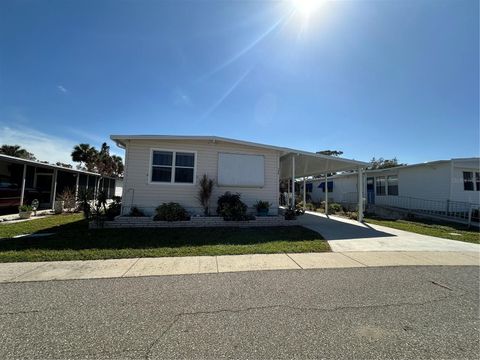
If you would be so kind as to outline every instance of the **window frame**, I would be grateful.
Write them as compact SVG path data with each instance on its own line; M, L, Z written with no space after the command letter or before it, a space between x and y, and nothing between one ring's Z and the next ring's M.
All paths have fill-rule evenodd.
M164 185L171 186L169 185L178 186L196 186L197 162L197 151L193 150L175 149L151 148L150 151L149 167L148 174L148 185ZM152 170L155 165L153 165L153 155L155 151L166 152L172 153L171 177L170 182L152 181ZM176 156L177 153L188 153L194 155L193 178L193 182L175 182ZM190 169L193 167L179 166L177 167L182 168L186 168ZM169 167L167 166L159 165L157 167Z
M475 170L474 175L474 179L473 179L475 184L476 190L476 191L480 191L480 172L476 172Z
M387 177L385 176L375 176L375 195L378 196L387 196ZM378 191L379 183L378 179L381 178L383 179L383 190L384 188L383 194L379 194Z
M398 175L396 174L386 175L386 195L389 196L399 196L399 182ZM389 189L390 185L389 184L389 178L392 178L390 177L395 177L396 179L396 187L397 189L396 194L390 194L390 190Z
M475 191L475 171L462 171L463 189L463 191ZM465 189L466 183L470 183L472 184L472 188L470 189ZM468 173L471 175L470 180L466 180L465 175L467 173Z

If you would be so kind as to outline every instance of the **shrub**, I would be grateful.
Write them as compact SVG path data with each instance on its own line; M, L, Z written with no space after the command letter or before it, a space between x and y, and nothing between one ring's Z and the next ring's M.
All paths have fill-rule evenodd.
M316 207L313 203L307 202L305 205L306 210L313 211L317 210L316 209ZM297 207L303 208L303 201L299 203L298 203Z
M247 209L247 205L243 203L240 199L240 194L233 194L227 191L226 193L218 198L217 205L217 213L221 216L227 221L236 221L247 220L248 218L246 214Z
M89 189L87 190L81 190L79 193L78 199L80 202L80 209L83 211L85 219L90 220L91 218L92 213L92 209L90 204L90 200L93 196L93 192Z
M19 211L20 212L24 212L33 211L33 208L29 205L22 205L18 207Z
M209 213L210 200L212 193L214 184L214 180L208 178L208 177L205 173L200 180L199 183L199 188L200 186L198 193L197 198L199 201L204 210L204 215L208 217Z
M121 211L121 202L117 201L113 202L108 206L108 207L105 213L106 216L109 221L113 221L116 216L120 215Z
M153 220L166 221L185 221L190 220L190 217L185 209L179 204L174 202L164 203L156 208L156 214Z
M60 194L59 193L58 200L63 201L63 205L64 209L71 211L76 209L76 204L75 191L70 188L66 187Z
M139 207L133 206L130 211L129 216L134 217L145 217L145 215L143 211L138 208Z
M344 211L341 205L337 203L332 203L328 205L329 213L334 214L338 212Z
M353 211L352 212L348 212L346 213L346 217L350 219L357 220L358 216L358 213Z
M256 202L254 206L255 207L257 211L266 210L268 210L270 208L271 204L267 201L262 201L260 200Z
M292 209L286 209L284 215L285 220L295 220L296 218L296 211Z

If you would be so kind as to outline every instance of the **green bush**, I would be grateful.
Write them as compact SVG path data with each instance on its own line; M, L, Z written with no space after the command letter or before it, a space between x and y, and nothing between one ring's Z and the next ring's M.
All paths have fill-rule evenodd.
M333 214L344 211L341 205L337 203L332 203L328 205L329 213L331 214Z
M240 199L240 194L233 194L227 191L226 193L218 198L217 205L217 214L223 217L227 221L235 221L248 220L247 213L247 205L243 203Z
M305 209L309 211L314 211L316 210L316 206L312 203L311 202L307 202L305 205ZM301 201L297 206L301 208L303 208L303 201Z
M190 217L185 209L179 204L174 202L164 203L156 208L156 214L153 220L160 221L185 221L190 220Z
M33 208L31 206L27 205L21 205L20 207L19 205L19 210L20 212L24 212L33 211Z
M271 206L269 202L268 201L264 201L260 200L256 202L254 206L255 207L257 211L266 210L268 210L270 207Z

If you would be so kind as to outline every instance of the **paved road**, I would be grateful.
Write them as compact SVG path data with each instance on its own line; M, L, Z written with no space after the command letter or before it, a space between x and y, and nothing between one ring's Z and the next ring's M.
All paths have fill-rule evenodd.
M327 217L323 214L311 212L307 212L306 214L298 218L300 224L320 233L328 242L333 252L370 251L439 251L480 252L480 245L471 243L423 235L372 224L363 224L356 221L336 216L331 216Z
M0 358L220 358L224 357L237 358L405 358L479 358L479 267L431 267L365 268L325 270L293 270L133 278L82 280L0 284Z

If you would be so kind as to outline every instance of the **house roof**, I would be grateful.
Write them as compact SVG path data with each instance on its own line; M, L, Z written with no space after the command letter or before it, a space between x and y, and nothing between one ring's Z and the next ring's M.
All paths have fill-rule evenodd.
M172 135L111 135L110 137L120 148L125 148L128 140L148 140L199 141L221 142L241 145L278 151L281 157L281 171L280 178L286 178L290 176L292 172L290 159L293 155L296 159L295 172L297 177L313 175L327 171L337 171L355 169L367 166L368 163L355 160L336 157L295 149L258 143L215 136L194 136Z
M68 168L52 164L43 163L39 161L33 160L24 159L7 155L0 154L0 161L3 160L16 163L25 164L33 166L46 168L57 169L63 171L83 174L88 175L101 176L100 174L92 172L71 168Z
M449 160L438 160L419 163L407 165L403 165L389 168L379 169L365 170L365 173L370 174L382 173L384 172L395 171L401 169L418 167L427 166L433 166L452 162L456 163L469 162L475 161L478 165L479 170L480 168L480 157L471 157L469 158L453 158ZM333 175L329 178L343 177L357 175L357 172L342 173ZM317 180L322 180L320 179L314 179Z

